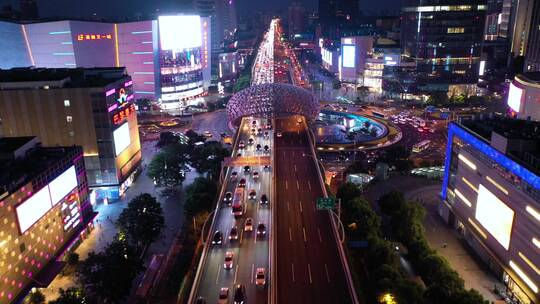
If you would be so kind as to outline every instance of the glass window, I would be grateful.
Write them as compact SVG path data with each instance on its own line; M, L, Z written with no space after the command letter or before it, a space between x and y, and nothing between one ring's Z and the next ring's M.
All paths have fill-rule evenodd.
M66 107L70 107L70 100L64 100L64 106Z
M68 122L72 122L73 119L72 116L66 116L66 121Z

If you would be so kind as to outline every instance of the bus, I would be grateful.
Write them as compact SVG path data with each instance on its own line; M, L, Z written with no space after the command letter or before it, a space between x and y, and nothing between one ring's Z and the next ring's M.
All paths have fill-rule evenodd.
M373 116L380 118L383 118L383 120L386 116L384 114L374 111L371 112Z
M231 213L232 211L233 216L237 217L242 216L243 212L244 192L244 188L242 187L237 187L234 193Z
M165 256L161 254L157 255L155 253L152 257L151 261L148 266L142 279L136 291L136 296L143 298L146 298L149 294L151 290L154 286L160 267Z
M412 152L413 152L417 153L422 151L428 148L431 142L430 140L423 140L423 141L416 143L412 148Z

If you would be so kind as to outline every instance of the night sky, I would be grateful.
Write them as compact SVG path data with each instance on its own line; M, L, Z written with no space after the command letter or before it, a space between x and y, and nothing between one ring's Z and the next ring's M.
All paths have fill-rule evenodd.
M171 12L176 12L187 6L192 0L87 0L37 0L41 17L56 17L60 16L76 18L88 18L91 14L95 13L99 16L106 17L132 17L138 15L146 15L159 9L159 11L164 13ZM246 11L251 12L258 10L271 11L278 13L284 13L292 0L274 0L270 1L262 0L237 0L238 9L241 13ZM365 0L360 0L360 6L362 10L371 11L381 11L387 9L395 10L399 8L400 0L381 0L377 1ZM316 10L318 0L295 0L301 3L307 8L311 10ZM0 0L0 7L10 3L14 8L18 9L18 0Z

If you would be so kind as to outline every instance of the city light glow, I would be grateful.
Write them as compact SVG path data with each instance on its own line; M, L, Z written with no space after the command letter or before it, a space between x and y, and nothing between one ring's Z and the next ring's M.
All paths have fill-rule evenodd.
M508 105L513 111L518 112L520 111L521 104L521 100L523 91L521 88L519 88L512 83L511 82L510 86L507 103Z
M191 48L202 47L201 26L201 20L200 16L194 15L178 15L176 16L159 16L158 18L160 39L160 45L163 50L181 50Z
M499 199L492 193L482 185L480 185L476 205L475 217L486 230L507 250L508 250L510 242L514 215L514 211Z
M342 61L343 59L342 66L345 67L350 68L354 68L355 66L355 46L353 45L343 45L342 48Z
M125 122L125 123L115 130L113 131L114 143L115 147L116 155L117 156L129 146L130 142L130 138L128 122Z

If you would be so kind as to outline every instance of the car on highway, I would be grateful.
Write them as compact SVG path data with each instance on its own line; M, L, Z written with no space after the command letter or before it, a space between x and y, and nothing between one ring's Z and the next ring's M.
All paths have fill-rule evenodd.
M221 231L217 230L216 230L213 237L212 242L213 245L222 245L223 241L223 235Z
M267 205L269 203L268 198L266 194L262 194L260 198L260 204Z
M277 132L276 135L276 136L280 138L281 136L282 138L282 133L281 132Z
M265 171L269 171L270 169L270 165L265 164L263 167L263 168Z
M244 231L249 232L251 232L253 229L253 222L252 218L247 218L244 224Z
M257 181L258 180L260 175L259 172L255 171L252 173L252 179L253 177L254 181Z
M254 143L254 139L253 138L249 138L248 141L248 145L253 145Z
M239 151L236 155L236 157L241 157L242 155L241 151L240 153Z
M248 165L244 166L244 172L245 174L249 174L251 171L251 167Z
M237 226L235 226L231 228L229 235L229 240L237 240L238 238L238 230Z
M265 128L268 130L271 130L272 129L272 125L270 121L269 120L266 124Z
M263 129L259 128L257 130L257 136L262 136L263 132L262 134L262 130Z
M233 268L233 265L234 253L230 251L227 251L225 255L224 262L224 269L229 270Z
M256 133L256 129L254 128L252 128L250 132L251 135L255 135Z
M256 269L255 282L257 286L264 286L266 283L265 268L261 267L260 267Z
M251 189L249 193L249 199L253 200L256 199L256 191L253 189Z
M242 188L246 186L246 180L247 179L244 178L240 179L240 180L238 184L239 185L237 186Z
M236 304L244 304L246 300L246 296L245 287L241 284L237 284L235 287L235 289L233 299L233 303Z
M225 287L222 287L220 290L218 298L218 304L228 304L229 302L229 288Z
M196 304L207 304L206 298L205 300L203 297L198 297L195 303Z
M257 227L257 235L262 237L263 236L266 234L266 228L264 224L265 223L260 222Z
M252 123L253 126L256 126L257 125L257 121L255 120L253 120Z
M231 181L236 181L238 177L238 172L234 171L231 173Z
M264 131L264 137L267 138L269 137L269 132L268 131Z
M213 136L211 132L209 131L205 131L204 134L205 137L210 138Z
M300 118L298 118L296 122L297 122L297 125L300 125L302 123L302 119Z
M267 145L265 145L264 148L263 147L265 153L269 153L269 146Z
M256 146L256 150L259 151L263 148L262 147L261 144L257 144Z
M230 205L232 201L232 196L233 198L232 192L228 191L229 192L226 192L223 199L223 203Z
M240 141L238 145L239 150L240 149L244 149L245 147L245 142L244 141Z

